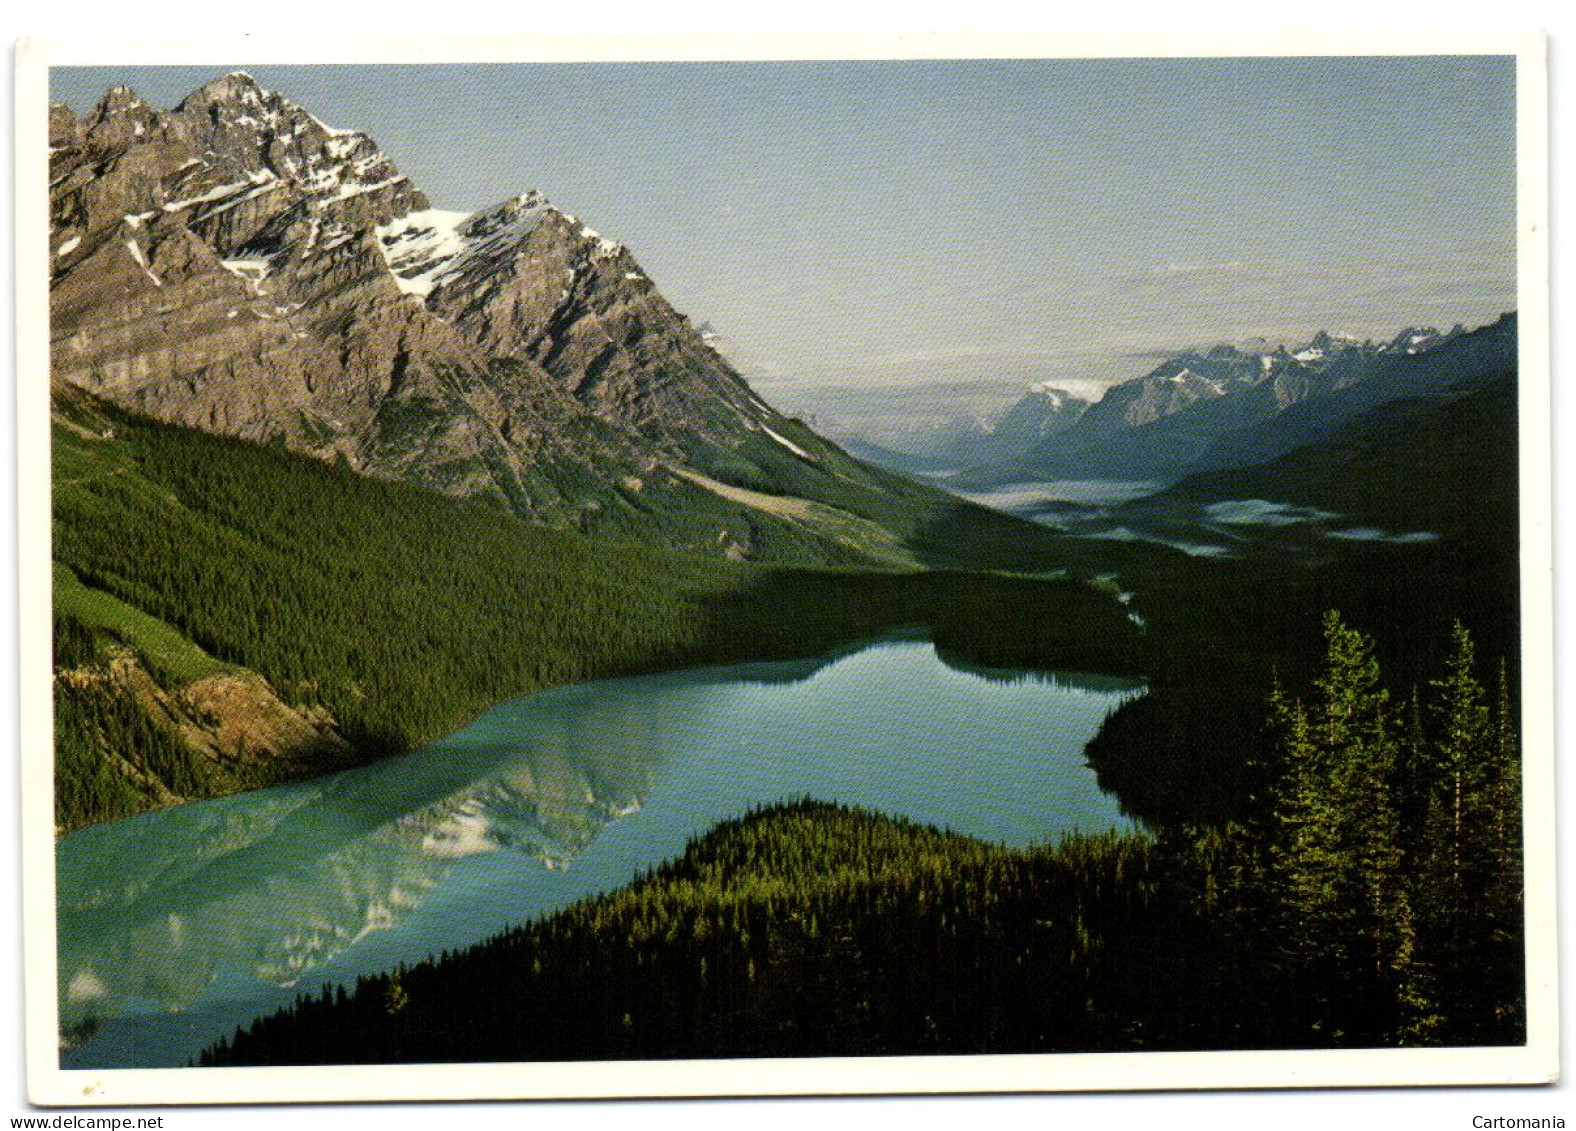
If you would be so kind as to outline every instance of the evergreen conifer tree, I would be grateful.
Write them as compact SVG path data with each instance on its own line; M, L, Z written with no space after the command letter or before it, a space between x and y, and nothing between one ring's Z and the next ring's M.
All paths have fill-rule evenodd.
M1279 697L1277 706L1283 768L1276 797L1277 828L1271 850L1271 883L1280 908L1279 929L1304 985L1297 998L1315 1019L1315 1040L1377 1042L1395 1033L1422 994L1414 965L1415 924L1404 879L1400 824L1393 791L1399 747L1371 640L1343 624L1337 612L1325 618L1326 660L1310 710Z

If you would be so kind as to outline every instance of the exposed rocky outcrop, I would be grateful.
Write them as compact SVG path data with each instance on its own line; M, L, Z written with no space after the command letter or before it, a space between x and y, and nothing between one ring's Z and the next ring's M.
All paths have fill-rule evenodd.
M238 71L203 85L170 111L156 111L127 87L115 87L81 120L65 106L50 107L53 377L160 419L258 441L273 441L374 474L405 478L456 493L490 493L529 513L578 504L549 483L545 470L571 468L610 486L661 461L681 462L699 445L736 446L781 418L753 396L739 375L660 294L630 253L531 192L474 215L437 211L364 133L328 127L305 110Z
M182 684L161 682L132 649L111 644L102 662L82 667L56 669L54 680L76 694L104 695L130 703L160 731L178 742L189 759L188 769L176 775L132 746L105 745L100 752L109 771L124 780L140 798L139 809L156 809L353 764L357 760L350 744L340 733L335 719L322 707L297 707L287 704L261 674L237 667Z

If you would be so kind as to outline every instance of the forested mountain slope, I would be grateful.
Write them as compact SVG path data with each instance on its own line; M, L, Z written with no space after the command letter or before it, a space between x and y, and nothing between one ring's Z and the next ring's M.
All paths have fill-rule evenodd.
M312 773L412 747L460 725L500 699L556 684L712 662L813 656L897 625L927 626L937 641L983 661L1141 672L1138 633L1109 593L1084 583L977 573L747 565L535 526L491 504L376 479L287 451L130 417L74 391L56 400L54 527L59 824L65 826ZM724 501L724 520L796 548L805 542L795 522Z

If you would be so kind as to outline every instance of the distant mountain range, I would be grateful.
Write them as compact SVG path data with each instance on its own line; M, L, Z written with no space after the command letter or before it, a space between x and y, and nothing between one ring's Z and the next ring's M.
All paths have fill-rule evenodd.
M907 474L928 475L1002 463L1024 457L1046 438L1073 427L1090 406L1090 402L1047 383L1035 386L993 421L977 413L960 413L943 422L910 430L892 442L880 443L854 433L839 431L833 433L844 448L861 458Z
M1196 472L1161 492L1115 507L1114 520L1147 528L1209 528L1236 541L1267 535L1280 540L1333 539L1346 542L1421 544L1445 538L1481 554L1496 546L1514 562L1517 479L1513 473L1517 448L1517 379L1514 364L1482 374L1457 388L1460 396L1419 395L1400 398L1348 415L1349 401L1319 420L1316 436L1303 426L1313 419L1288 420L1275 439L1292 447L1259 463Z
M940 430L917 452L897 451L849 440L848 447L865 458L913 474L949 473L948 483L977 488L1032 480L1095 479L1172 482L1196 471L1252 464L1277 457L1375 405L1409 396L1443 394L1459 382L1491 370L1515 353L1514 315L1481 330L1410 328L1381 343L1319 332L1305 345L1259 352L1226 345L1174 354L1144 376L1112 385L1100 399L1090 403L1047 384L1035 386L993 423L969 422Z

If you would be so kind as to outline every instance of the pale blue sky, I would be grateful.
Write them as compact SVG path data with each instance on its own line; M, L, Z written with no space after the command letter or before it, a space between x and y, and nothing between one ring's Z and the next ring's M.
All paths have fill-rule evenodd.
M85 110L113 82L128 82L153 104L167 107L214 74L239 66L335 126L365 129L439 208L477 209L533 186L632 250L676 307L716 326L755 384L784 407L838 413L839 390L946 382L1000 399L1033 380L1107 381L1149 368L1135 353L1222 340L1304 339L1321 328L1384 336L1408 324L1481 323L1514 306L1514 63L1507 58L1385 58L1379 59L1155 60L317 67L231 63L202 68L84 68L53 72L53 97Z

